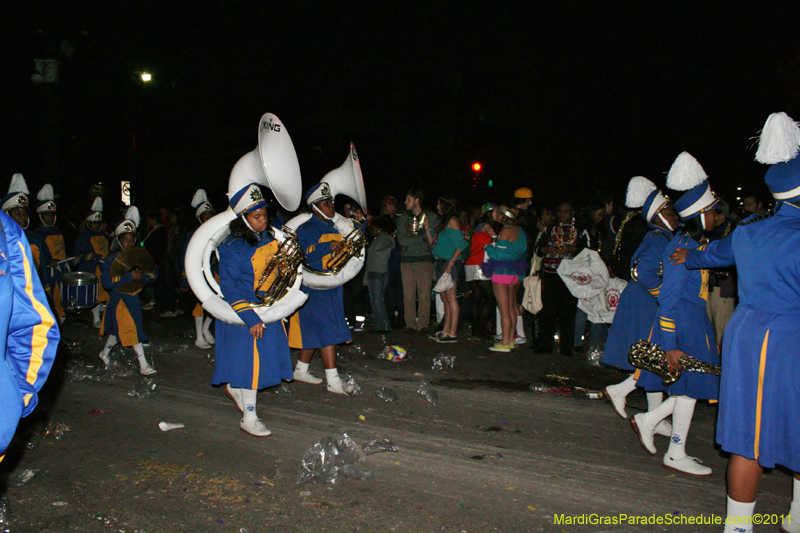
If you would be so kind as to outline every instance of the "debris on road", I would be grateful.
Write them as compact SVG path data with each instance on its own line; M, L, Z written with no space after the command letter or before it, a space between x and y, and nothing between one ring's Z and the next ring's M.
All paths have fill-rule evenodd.
M376 390L375 393L376 397L387 403L390 402L396 401L398 398L397 394L390 388L385 386Z
M417 390L417 393L434 406L437 406L439 400L437 391L435 390L427 380L422 380Z

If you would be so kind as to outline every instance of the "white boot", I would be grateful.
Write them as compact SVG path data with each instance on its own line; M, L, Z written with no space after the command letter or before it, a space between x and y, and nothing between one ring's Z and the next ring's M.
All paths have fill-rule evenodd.
M310 364L299 361L298 362L295 369L293 373L293 379L296 381L303 382L316 385L322 383L322 379L315 376L308 371L309 365Z
M244 407L242 394L241 389L231 387L230 384L225 384L223 389L226 395L229 398L235 402L236 406L240 413L244 414Z
M133 346L135 352L140 365L140 373L143 375L148 376L156 373L158 371L150 365L146 360L142 344L140 343Z
M210 328L213 322L213 318L209 317L205 317L203 327L203 337L208 344L213 345L215 344L215 336L211 333Z
M104 306L102 302L91 309L93 320L93 327L99 329L102 324L102 314Z
M615 412L622 418L627 420L628 416L626 410L626 403L627 395L631 393L636 387L636 381L632 375L623 381L617 384L608 386L604 390L605 395L609 400Z
M203 317L201 316L199 317L194 317L196 331L196 335L195 346L201 349L207 349L211 348L211 344L206 341L204 337L203 324Z
M106 343L104 347L99 354L99 357L103 362L106 367L110 364L110 352L117 343L116 335L109 335Z
M267 437L271 435L271 432L258 417L256 412L257 390L240 388L230 390L237 391L241 395L243 406L243 417L240 422L240 429L254 437Z
M337 394L344 395L346 394L345 387L345 383L341 379L336 368L331 369L325 369L326 378L328 391Z

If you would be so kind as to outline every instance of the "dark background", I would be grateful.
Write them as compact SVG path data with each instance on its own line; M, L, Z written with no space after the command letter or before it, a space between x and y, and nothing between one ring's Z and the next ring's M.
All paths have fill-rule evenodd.
M734 200L737 186L762 192L765 167L753 162L753 141L769 113L782 110L800 119L800 36L797 13L764 1L739 8L722 2L472 2L452 2L58 2L16 2L3 8L2 113L0 117L0 173L2 193L13 172L23 172L33 195L44 182L53 182L62 199L60 210L87 211L91 183L105 183L107 209L118 203L118 180L135 178L135 202L147 206L187 204L197 187L205 187L217 209L222 209L229 172L238 157L256 147L259 116L272 111L284 122L295 144L306 189L345 160L351 139L360 153L371 208L385 192L402 196L410 185L421 187L431 196L448 192L475 203L507 195L520 185L530 186L541 201L565 197L584 203L598 190L610 190L621 200L629 177L643 174L660 185L676 154L689 150L703 165L715 190ZM60 61L60 84L33 86L34 57ZM470 162L483 162L479 186L473 189ZM138 77L145 69L155 80L145 86Z

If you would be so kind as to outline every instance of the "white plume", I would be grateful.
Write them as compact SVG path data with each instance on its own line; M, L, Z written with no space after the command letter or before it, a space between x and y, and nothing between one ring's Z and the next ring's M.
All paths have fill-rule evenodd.
M194 194L191 202L191 206L196 209L201 204L208 201L207 195L204 189L198 189Z
M27 195L31 194L30 193L25 180L21 173L14 173L9 188L8 193L23 193Z
M767 119L760 135L758 148L755 157L755 161L769 165L790 161L796 157L800 148L800 126L790 117L783 112L771 114Z
M124 219L132 221L138 229L140 222L140 217L138 208L136 206L132 206L127 209Z
M656 185L648 179L642 176L638 176L631 178L628 185L625 205L632 209L641 208L644 204L647 198L653 191L657 189Z
M51 184L46 184L37 192L37 201L47 201L54 200L54 195L53 188Z
M93 202L91 207L91 211L95 212L99 212L103 211L103 205L102 198L100 197L96 197Z
M687 152L682 152L674 161L667 175L667 187L676 191L686 191L691 189L707 180L707 175L697 160Z

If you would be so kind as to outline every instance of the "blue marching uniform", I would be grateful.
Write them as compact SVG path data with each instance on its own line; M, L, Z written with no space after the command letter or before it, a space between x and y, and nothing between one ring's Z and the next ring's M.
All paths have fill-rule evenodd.
M256 295L259 279L270 260L279 247L279 243L266 232L261 232L259 243L254 246L238 235L229 235L219 247L219 284L224 297L246 325L234 325L216 319L215 367L212 378L212 384L217 385L228 383L231 387L257 390L276 385L283 380L292 380L293 372L286 333L282 320L264 325L263 338L255 341L250 332L250 328L263 322L249 304L261 304Z
M650 340L654 321L658 308L658 297L662 282L660 273L662 258L672 235L667 229L648 223L649 230L632 257L630 267L636 265L637 281L631 279L623 291L605 344L602 362L607 365L630 371L636 370L628 361L628 353L631 345L640 340Z
M101 232L93 232L88 230L79 234L75 243L75 254L81 258L78 268L79 271L95 274L99 280L102 275L100 264L103 259L109 255L109 240L105 233ZM100 283L98 289L98 302L106 302L110 296Z
M715 365L721 364L713 327L707 315L706 306L708 295L708 271L689 270L683 265L674 265L669 257L676 248L696 248L700 245L686 233L679 233L669 243L662 257L663 269L663 282L658 296L659 308L653 324L652 342L659 345L664 351L679 349L688 355L701 361ZM717 400L719 391L719 376L689 372L683 372L680 378L670 387L664 388L661 378L649 372L643 371L637 384L647 391L665 391L671 396L687 396L694 399L706 399Z
M108 303L104 313L100 330L100 336L111 335L116 336L122 345L128 347L148 341L143 326L143 319L141 302L138 293L134 294L123 293L118 289L133 281L132 273L128 272L120 276L111 276L110 270L116 258L122 252L117 252L110 255L100 263L101 275L100 281L104 288L110 293ZM145 285L157 280L158 274L155 269L153 273L145 274L140 279Z
M298 349L315 349L353 341L345 316L343 298L343 285L331 289L317 290L302 286L301 290L308 295L308 301L290 318L289 346ZM298 241L305 254L307 265L318 270L326 270L333 255L330 242L342 240L342 236L330 221L325 221L313 216L297 229Z
M47 304L45 293L35 270L32 254L22 228L4 212L0 212L0 292L4 303L0 309L0 406L0 459L12 438L20 417L28 416L37 405L37 394L46 380L54 361L60 336L54 317Z
M36 270L49 302L53 297L53 281L49 273L48 267L52 259L50 253L49 249L44 240L40 235L29 230L25 230L25 235L28 240Z
M796 472L800 471L800 348L800 208L793 204L785 203L774 216L749 225L740 226L727 238L711 243L705 249L688 252L685 265L689 268L706 268L736 265L738 273L738 291L740 302L727 326L723 340L723 370L720 388L720 401L717 428L717 441L724 451L757 461L762 467L773 468L778 463Z

